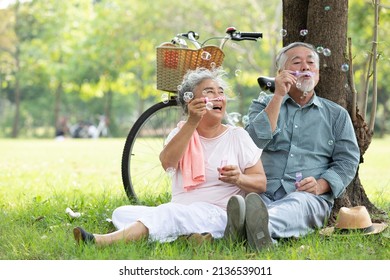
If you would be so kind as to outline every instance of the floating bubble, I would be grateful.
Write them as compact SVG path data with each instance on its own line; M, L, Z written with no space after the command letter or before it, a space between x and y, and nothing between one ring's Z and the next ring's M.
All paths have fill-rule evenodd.
M235 70L235 76L240 76L242 72L240 69L236 69L238 70Z
M244 115L242 118L242 122L244 126L244 127L248 125L249 123L249 116L248 115Z
M211 62L210 65L210 67L213 68L211 69L216 68L216 63L215 62Z
M345 89L348 89L349 87L348 83L347 82L344 86Z
M330 56L331 54L331 50L327 48L324 48L323 51L324 56Z
M166 170L167 175L171 177L173 177L175 175L176 171L177 170L173 167L168 167Z
M189 102L190 101L194 98L194 94L191 92L185 92L183 95L183 99L185 102Z
M281 36L285 37L287 34L287 30L285 29L281 29L279 32Z
M169 97L168 93L164 93L161 95L161 99L164 104L167 104L169 101Z
M307 29L303 29L301 30L300 31L300 36L306 36L308 34L308 30Z
M206 103L206 109L208 110L212 110L214 106L212 102L211 103L210 101Z
M324 10L327 11L331 10L331 7L330 6L326 6L325 5Z
M269 88L271 88L272 84L271 82L267 82L266 86Z
M178 84L177 89L179 92L182 88L182 86L180 85L179 86Z
M347 63L343 63L345 64L342 64L341 69L344 73L345 72L349 71L349 65Z
M210 60L211 58L211 54L209 52L205 51L204 50L201 54L201 58L204 60Z
M263 91L262 90L259 94L258 99L259 102L264 103L266 99L267 95L267 93Z
M203 90L202 93L203 96L207 96L207 91L205 90Z
M241 114L237 112L233 112L225 115L227 119L230 124L235 126L240 120L241 116Z
M298 81L296 84L296 88L300 89L302 86L301 82Z
M322 46L318 46L316 49L316 50L318 53L322 53L324 49Z

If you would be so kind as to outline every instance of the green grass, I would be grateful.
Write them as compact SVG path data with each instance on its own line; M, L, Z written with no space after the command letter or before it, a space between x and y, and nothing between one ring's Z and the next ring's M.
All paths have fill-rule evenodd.
M72 233L73 227L80 225L93 232L102 233L114 230L112 226L107 220L116 207L129 203L122 186L120 170L122 149L125 139L69 140L60 143L53 140L0 140L0 260L71 260L75 259L108 260L136 259L141 260L186 260L190 259L207 260L211 259L226 260L264 259L271 260L349 260L353 259L370 260L388 260L390 256L390 248L389 244L390 232L389 228L381 234L369 236L327 237L314 233L300 239L284 240L270 250L254 253L248 252L242 244L232 244L224 240L219 240L199 246L180 240L170 243L149 243L144 241L128 244L122 243L103 248L93 246L81 247L76 246ZM365 156L365 161L360 167L360 178L372 202L388 213L390 212L390 158L390 137L384 139L374 139ZM64 212L67 207L82 213L80 218L72 219ZM151 200L143 202L147 204L152 204Z

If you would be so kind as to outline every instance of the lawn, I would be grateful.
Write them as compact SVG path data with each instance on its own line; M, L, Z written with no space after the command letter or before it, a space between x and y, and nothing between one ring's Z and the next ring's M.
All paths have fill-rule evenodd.
M386 260L390 259L389 228L380 235L365 236L357 235L325 238L316 232L300 239L284 240L270 250L255 253L247 251L243 244L231 244L224 240L219 240L199 246L183 240L162 244L156 243L140 242L129 244L120 243L106 248L98 248L94 246L80 247L76 246L72 233L73 227L80 225L93 232L104 233L113 230L110 219L112 211L118 206L129 203L121 183L121 154L125 139L110 139L82 140L68 139L62 142L51 140L12 140L0 139L0 204L2 210L0 214L0 260L9 260L177 260L345 260ZM365 156L365 161L360 166L360 178L371 201L386 212L390 213L390 158L390 137L382 139L374 139ZM81 217L73 219L64 212L68 207L81 213Z

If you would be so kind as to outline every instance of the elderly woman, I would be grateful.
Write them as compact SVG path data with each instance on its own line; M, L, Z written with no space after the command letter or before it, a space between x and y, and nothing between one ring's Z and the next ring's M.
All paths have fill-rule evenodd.
M257 147L243 128L222 124L226 111L226 102L225 93L227 85L223 78L224 72L219 68L210 70L202 68L187 72L178 92L178 97L188 115L187 120L182 122L169 134L165 146L160 155L160 160L164 169L175 170L172 182L172 201L155 207L129 205L119 207L114 211L112 219L118 230L108 234L95 234L89 233L79 227L74 228L74 236L77 242L87 242L99 245L108 245L122 240L129 242L147 238L151 241L167 242L172 241L182 235L209 233L214 238L223 238L227 220L226 210L228 201L233 195L237 199L231 202L230 208L249 192L263 193L266 188L266 178L260 158L262 150ZM188 93L192 93L193 98L189 100L185 98Z

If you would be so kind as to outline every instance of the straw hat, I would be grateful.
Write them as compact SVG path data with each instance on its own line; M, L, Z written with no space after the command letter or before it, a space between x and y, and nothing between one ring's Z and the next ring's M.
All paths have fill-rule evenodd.
M358 206L349 208L342 206L338 214L337 222L334 227L328 227L320 230L320 234L326 235L330 235L334 233L343 233L360 232L364 234L364 235L380 233L388 226L384 223L372 223L370 216L365 206Z

